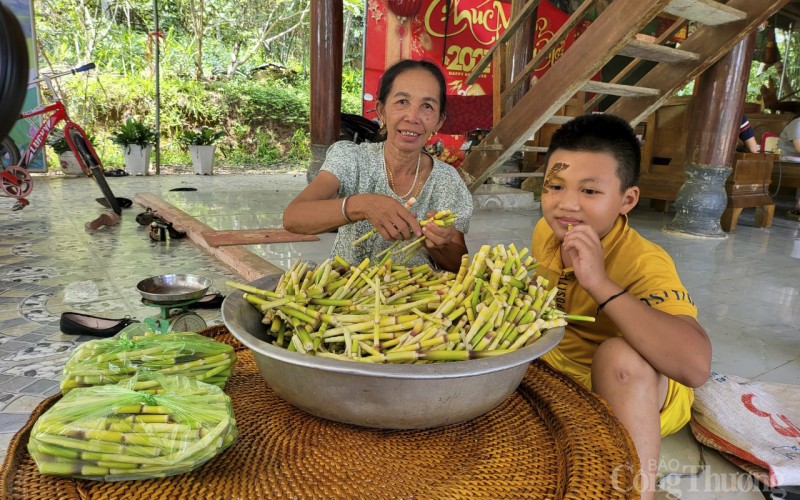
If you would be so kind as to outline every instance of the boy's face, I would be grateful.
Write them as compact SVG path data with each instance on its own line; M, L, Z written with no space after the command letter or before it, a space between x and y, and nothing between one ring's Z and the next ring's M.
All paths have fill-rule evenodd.
M622 192L620 180L616 173L617 163L616 159L608 153L573 151L558 149L551 154L544 179L541 207L545 219L558 238L562 240L569 227L584 224L590 225L601 239L609 232L619 214L626 214L638 203L639 193L638 187L632 187Z

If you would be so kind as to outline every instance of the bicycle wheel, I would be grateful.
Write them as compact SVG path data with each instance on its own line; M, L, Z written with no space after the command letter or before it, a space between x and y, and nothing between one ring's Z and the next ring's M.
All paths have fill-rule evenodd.
M29 59L26 40L20 24L16 17L4 4L0 2L0 139L5 138L17 120L27 92L27 87L29 64Z
M33 188L32 178L26 169L16 166L9 166L4 169L4 173L9 177L4 176L0 177L0 189L9 196L19 200L24 198L29 195Z
M120 215L122 211L117 199L111 190L103 173L102 165L93 148L87 139L84 132L77 125L70 123L65 128L65 133L68 143L71 143L72 148L81 167L87 174L91 173L101 190L109 205L116 214Z
M0 143L0 164L3 167L15 166L19 164L20 160L20 153L17 146L11 138L4 138Z

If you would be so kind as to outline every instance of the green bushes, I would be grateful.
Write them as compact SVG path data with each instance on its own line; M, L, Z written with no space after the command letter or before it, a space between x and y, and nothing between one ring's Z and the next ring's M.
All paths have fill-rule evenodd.
M310 98L309 81L294 72L287 72L258 79L238 78L223 81L199 82L183 78L173 78L162 74L160 87L161 163L166 164L190 164L188 153L180 147L179 140L184 130L206 127L225 132L218 142L224 156L219 163L226 166L266 166L291 162L304 169L310 158L309 140ZM107 167L123 166L124 161L120 148L111 142L114 133L128 117L152 124L155 120L155 91L153 77L143 76L97 74L87 78L70 78L62 81L68 107L73 118L95 137L95 148ZM360 79L350 71L345 78L342 105L343 111L359 113L361 108Z

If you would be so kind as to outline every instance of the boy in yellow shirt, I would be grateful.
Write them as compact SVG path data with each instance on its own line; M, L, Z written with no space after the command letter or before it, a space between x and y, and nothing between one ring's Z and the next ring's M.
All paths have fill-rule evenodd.
M638 181L641 155L638 140L627 122L613 115L588 114L566 123L555 133L550 144L541 200L542 218L535 227L532 243L533 254L540 263L538 272L559 288L556 298L558 308L572 314L596 316L596 323L572 323L567 326L564 341L542 358L553 367L566 373L604 398L631 435L642 464L642 498L653 498L661 437L677 431L688 422L694 396L691 388L701 386L710 374L711 346L706 333L696 320L696 308L679 278L672 259L662 248L646 239L628 225L627 215L637 204L639 197Z

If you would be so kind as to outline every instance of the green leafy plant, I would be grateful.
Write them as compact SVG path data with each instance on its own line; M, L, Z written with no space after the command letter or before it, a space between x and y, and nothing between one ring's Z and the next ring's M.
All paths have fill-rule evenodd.
M71 150L65 136L60 133L51 135L47 142L48 145L52 148L56 155L60 155L67 152L71 151ZM90 134L87 138L91 144L95 144L95 137Z
M59 135L58 137L52 136L48 141L48 145L52 148L56 155L60 155L71 150L68 144L64 135Z
M221 131L215 131L206 127L201 127L195 130L186 130L180 135L179 140L180 144L184 146L195 145L203 146L206 145L212 145L225 134Z
M137 145L143 147L153 143L155 136L155 131L142 122L129 117L125 122L112 137L112 142L126 147L132 145Z

